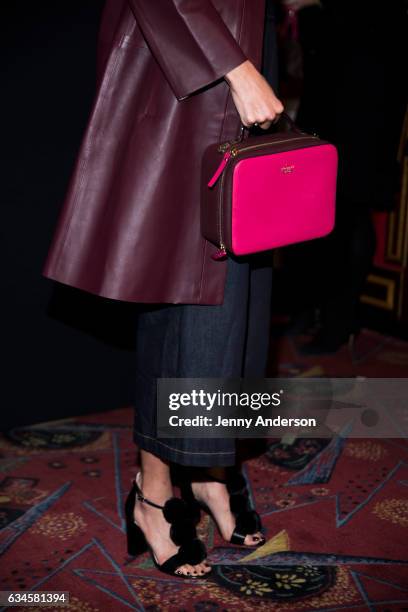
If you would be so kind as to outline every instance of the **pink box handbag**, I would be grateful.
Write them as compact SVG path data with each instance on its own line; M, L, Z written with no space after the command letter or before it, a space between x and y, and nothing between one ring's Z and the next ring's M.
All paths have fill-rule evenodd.
M267 135L250 137L243 141L229 142L210 146L204 154L202 172L201 230L204 237L219 247L213 259L225 259L227 251L237 256L251 254L321 237L331 232L334 226L337 170L338 157L336 148L328 142L299 130L288 117L291 130Z

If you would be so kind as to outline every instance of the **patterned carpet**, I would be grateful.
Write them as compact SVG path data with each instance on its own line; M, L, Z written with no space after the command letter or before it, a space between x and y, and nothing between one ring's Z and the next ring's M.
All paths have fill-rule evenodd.
M379 612L408 610L408 444L406 440L334 440L302 439L287 447L276 441L269 441L264 453L245 462L245 474L256 506L267 529L267 543L255 552L223 544L212 522L203 514L199 533L206 543L214 567L211 578L184 580L159 574L147 554L135 560L126 556L124 532L123 502L135 470L135 449L131 438L132 408L124 409L12 430L0 440L0 468L3 474L0 484L0 512L1 590L50 590L71 591L71 602L65 609L85 612L119 610L218 612L231 610L318 611L345 610ZM408 345L367 331L359 339L352 359L346 349L333 357L305 361L296 351L296 342L285 339L280 347L280 372L292 375L347 375L408 376Z

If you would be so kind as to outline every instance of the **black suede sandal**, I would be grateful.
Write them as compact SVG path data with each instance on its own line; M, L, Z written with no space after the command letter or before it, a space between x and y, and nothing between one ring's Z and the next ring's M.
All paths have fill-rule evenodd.
M255 548L263 545L266 541L264 537L260 538L259 541L253 544L245 544L245 539L247 535L251 535L262 530L262 524L259 514L251 507L246 482L244 478L241 474L235 474L234 477L225 480L217 478L211 475L206 475L205 479L225 484L230 497L230 509L236 520L236 526L230 539L229 543L247 548ZM191 483L184 481L181 485L181 491L183 499L193 508L194 503L203 508L213 519L216 524L215 519L211 511L206 504L195 498L192 490Z
M195 578L201 576L188 573L177 572L178 568L186 564L197 565L206 559L206 550L202 541L196 535L196 525L199 520L199 516L187 502L175 497L168 500L161 506L145 498L135 479L125 503L125 509L128 555L136 556L150 549L155 566L162 572L186 578ZM134 520L134 509L136 500L147 504L162 511L166 520L170 525L170 536L173 542L180 547L178 552L160 565L157 561L141 529ZM211 572L207 572L200 577L204 577Z

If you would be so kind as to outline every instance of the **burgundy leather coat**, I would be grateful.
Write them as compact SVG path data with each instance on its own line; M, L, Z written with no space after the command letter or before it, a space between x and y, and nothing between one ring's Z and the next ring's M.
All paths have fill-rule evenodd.
M218 304L223 302L226 262L211 259L216 248L202 238L200 231L200 170L202 153L209 144L236 137L239 133L240 121L223 75L249 58L259 69L261 59L264 19L264 0L106 0L99 36L97 92L70 184L43 270L44 276L104 297L132 302Z

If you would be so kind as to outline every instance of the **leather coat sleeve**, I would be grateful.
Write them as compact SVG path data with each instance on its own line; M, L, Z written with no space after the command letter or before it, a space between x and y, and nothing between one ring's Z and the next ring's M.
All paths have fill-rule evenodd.
M244 62L247 58L234 38L210 0L128 0L131 8L148 46L162 70L177 98L182 100L198 90L220 79L231 70Z

